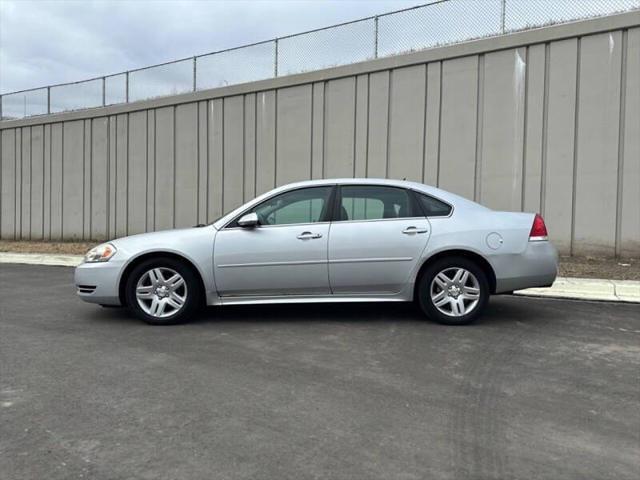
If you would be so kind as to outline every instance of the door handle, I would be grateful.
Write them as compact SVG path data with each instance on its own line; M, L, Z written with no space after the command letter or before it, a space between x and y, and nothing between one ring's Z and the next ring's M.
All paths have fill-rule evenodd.
M301 240L313 239L317 239L322 237L322 234L318 233L314 233L307 231L306 231L297 236L297 238Z
M416 234L427 233L429 229L423 228L418 228L414 226L409 226L402 231L403 234Z

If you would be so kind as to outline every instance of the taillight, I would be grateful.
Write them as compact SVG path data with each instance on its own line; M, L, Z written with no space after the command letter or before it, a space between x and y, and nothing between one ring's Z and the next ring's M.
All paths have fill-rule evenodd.
M540 214L536 214L534 218L533 224L530 233L529 241L544 241L548 239L548 235L546 227L543 219Z

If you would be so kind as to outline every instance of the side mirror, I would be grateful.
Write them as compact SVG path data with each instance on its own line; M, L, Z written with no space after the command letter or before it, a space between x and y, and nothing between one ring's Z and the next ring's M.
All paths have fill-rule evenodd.
M259 225L259 220L257 214L254 212L243 215L238 221L238 225L241 227L246 228L251 228L256 226Z

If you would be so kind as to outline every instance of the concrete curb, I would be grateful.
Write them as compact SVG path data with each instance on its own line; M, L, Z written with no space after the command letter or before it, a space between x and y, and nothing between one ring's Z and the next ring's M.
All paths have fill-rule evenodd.
M558 277L551 288L533 288L514 292L515 295L574 299L640 303L640 281L632 281L597 279L589 279ZM84 256L76 255L58 255L0 252L0 263L24 264L75 267L82 262Z
M519 295L558 298L565 298L589 300L614 301L640 303L640 281L572 278L558 277L551 288L534 288L516 291L514 294Z

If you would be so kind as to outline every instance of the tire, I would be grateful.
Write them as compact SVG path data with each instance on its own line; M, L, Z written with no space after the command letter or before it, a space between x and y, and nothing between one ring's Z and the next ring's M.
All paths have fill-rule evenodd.
M177 259L164 257L146 259L135 267L127 279L125 287L125 295L127 306L138 318L151 325L173 325L187 322L196 316L203 303L203 294L201 285L198 275L191 266Z
M477 319L482 313L488 302L490 294L489 282L485 273L474 261L463 257L446 257L438 260L427 267L420 279L417 294L420 307L424 314L432 320L445 325L466 325Z

